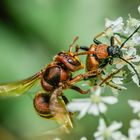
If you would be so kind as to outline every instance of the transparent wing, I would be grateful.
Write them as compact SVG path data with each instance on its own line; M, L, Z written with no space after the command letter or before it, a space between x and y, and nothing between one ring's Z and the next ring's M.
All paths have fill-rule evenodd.
M62 127L62 128L65 132L69 132L69 129L74 127L73 126L71 115L70 112L67 111L66 105L64 101L64 100L61 95L62 93L62 89L61 87L59 88L54 90L52 93L50 100L50 107L49 105L52 114L56 117L55 118L57 121Z
M57 113L59 114L56 114L56 117L58 122L61 126L62 130L63 130L68 133L70 132L68 131L72 128L73 128L72 118L71 115L73 115L69 112L68 111L66 107L66 105L61 95L60 97L59 95L58 100L59 104L61 104L61 111Z
M8 83L4 84L0 84L0 96L16 96L21 95L31 88L40 78L41 74L40 72L26 79L19 81Z

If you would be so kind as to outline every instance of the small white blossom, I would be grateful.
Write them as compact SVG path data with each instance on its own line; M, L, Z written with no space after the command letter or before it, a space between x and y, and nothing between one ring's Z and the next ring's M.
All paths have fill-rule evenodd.
M131 32L132 30L130 30L130 29L135 29L132 27L138 27L140 23L140 21L138 19L134 18L133 19L129 13L129 19L127 21L127 27L129 27L129 29Z
M140 14L140 4L138 7L138 11Z
M55 138L52 140L62 140L59 138Z
M140 43L140 35L137 33L135 33L132 38L132 42L133 41L135 45L139 45Z
M135 113L139 115L140 117L140 101L133 100L129 100L128 103L133 109L133 113Z
M105 104L112 104L110 105L117 103L118 99L115 97L111 96L107 96L105 97L101 96L101 88L97 88L97 89L94 93L93 92L89 98L79 99L75 99L67 105L69 111L76 112L74 111L79 111L80 113L78 117L79 119L86 115L87 113L90 114L97 116L101 114L99 113L105 113L107 110L107 105Z
M86 140L88 139L84 136L79 139L81 140Z
M125 60L129 61L134 67L137 71L139 74L138 69L137 65L136 65L132 63L140 62L140 56L139 56L136 54L137 52L136 48L132 47L131 47L127 48L127 50L125 51L125 55L123 56ZM123 61L121 61L121 63L116 64L116 68L119 69L126 65L127 65L128 69L131 71L132 75L132 79L135 84L139 87L140 87L139 82L138 76L136 74L134 70L130 65ZM113 82L117 84L117 80L118 80L118 83L121 79L115 79L113 78L114 81Z
M116 84L119 84L117 85L123 84L122 80L124 79L121 77L115 77L111 80Z
M139 80L137 75L136 74L132 76L132 79L135 84L139 87L140 87L140 85Z
M125 57L129 59L129 58L133 58L128 61L132 62L139 62L140 60L140 56L139 56L136 54L137 52L136 48L132 47L128 48L128 50L126 52L126 53Z
M138 137L140 137L140 120L134 119L135 120L131 120L130 125L130 127L128 131L128 136L130 140L138 140Z
M129 13L129 19L127 20L127 24L124 29L123 32L125 35L128 35L132 33L136 28L137 27L140 25L140 21L134 18L133 19ZM133 37L132 36L132 38L133 38Z
M129 65L127 65L129 70L130 70L133 75L132 78L133 82L139 87L140 87L140 83L138 82L140 82L139 79L139 78L136 74L133 68ZM133 64L134 68L138 71L137 72L139 71L136 69L138 69L136 65Z
M113 32L119 32L123 30L123 24L124 26L123 19L124 18L120 17L115 20L115 21L107 19L106 17L105 22L105 26L106 28L111 27L113 30Z
M100 118L99 122L98 131L95 132L93 136L95 137L95 140L120 140L122 136L121 132L117 130L120 129L122 127L122 123L121 122L119 123L114 121L110 126L107 126L104 120L105 119Z

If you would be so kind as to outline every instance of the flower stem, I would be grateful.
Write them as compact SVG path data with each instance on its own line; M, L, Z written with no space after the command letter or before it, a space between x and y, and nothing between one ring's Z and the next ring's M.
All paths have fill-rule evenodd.
M105 114L101 113L100 114L101 116L105 121L108 127L110 125L111 123L111 122L107 116Z

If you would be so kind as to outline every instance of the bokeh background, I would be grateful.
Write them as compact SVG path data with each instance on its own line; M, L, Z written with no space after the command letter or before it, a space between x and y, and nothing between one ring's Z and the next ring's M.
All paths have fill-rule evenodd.
M94 36L98 33L104 30L104 19L106 18L115 19L120 16L127 20L129 12L133 17L140 18L140 16L137 11L137 8L140 3L140 0L72 0L70 1L64 0L5 0L0 0L0 82L3 83L23 79L34 74L51 62L54 55L63 50L67 51L69 45L72 41L74 37L78 35L80 37L77 43L84 45L90 45ZM98 124L98 118L88 115L80 120L78 120L74 116L74 128L70 134L62 134L57 131L57 133L51 133L53 129L57 128L56 121L43 119L38 116L35 111L32 103L34 95L37 90L33 89L28 93L20 97L0 98L0 140L29 140L33 139L42 140L51 140L56 137L69 140L73 139L76 140L80 139L80 137L85 136L89 139L93 139L93 133L96 129ZM119 103L109 108L107 115L111 120L123 121L124 127L123 125L122 132L127 135L127 130L129 126L129 121L132 117L132 110L128 107L127 100L130 99L140 99L139 89L131 82L126 84L129 90L121 91L119 98ZM67 89L64 94L70 99L81 97L86 97L86 95L81 95L76 92Z

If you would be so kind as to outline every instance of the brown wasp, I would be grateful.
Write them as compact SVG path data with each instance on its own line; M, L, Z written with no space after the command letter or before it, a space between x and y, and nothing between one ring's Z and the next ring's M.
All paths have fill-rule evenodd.
M105 83L110 86L114 88L120 89L122 89L110 82L107 81L114 75L116 74L121 70L119 69L109 74L106 78L102 78L101 74L105 72L103 72L104 67L108 65L108 64L112 65L113 63L114 58L118 58L125 62L125 63L129 64L134 71L137 76L139 81L139 86L140 84L140 77L137 71L133 65L133 64L128 61L124 58L123 57L123 53L121 49L125 46L126 42L140 29L140 26L136 28L132 34L130 34L128 38L122 43L114 36L113 35L110 39L110 45L104 44L100 41L96 39L106 33L104 32L102 32L95 37L93 41L94 41L94 44L90 44L92 45L90 47L84 46L80 46L79 49L86 51L84 52L80 52L76 54L79 55L83 55L87 54L86 63L86 69L88 72L91 71L99 71L99 69L103 69L101 71L101 73L97 72L97 75L91 76L93 77L92 78L99 77L101 79L101 83L97 84L100 86L104 83ZM118 44L119 45L115 45L115 40ZM87 77L89 78L87 79L91 78L92 77Z
M56 55L51 63L46 67L39 72L32 76L24 80L19 81L0 85L0 95L3 96L8 96L21 95L35 85L36 82L39 81L43 90L43 92L41 91L35 95L33 104L35 109L40 116L48 119L52 118L56 119L67 131L67 128L73 128L72 124L71 115L72 113L68 112L65 105L68 103L68 99L62 93L63 89L65 89L69 88L77 91L81 93L81 94L85 94L89 91L85 91L74 85L73 86L74 83L79 81L86 77L88 77L94 73L92 72L88 72L84 74L81 74L75 77L72 77L72 72L74 72L84 68L82 63L78 57L74 54L78 53L78 49L75 50L75 52L72 52L72 49L78 37L76 37L73 42L70 46L68 52L61 52Z

